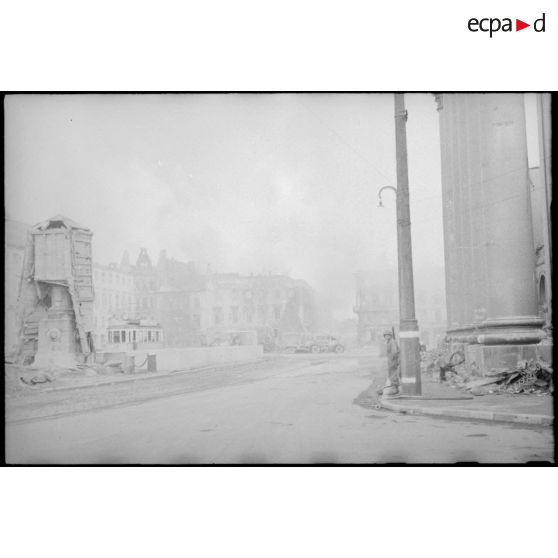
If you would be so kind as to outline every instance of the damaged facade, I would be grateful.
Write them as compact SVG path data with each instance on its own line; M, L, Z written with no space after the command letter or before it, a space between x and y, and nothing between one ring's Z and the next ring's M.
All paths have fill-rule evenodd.
M28 232L23 256L21 277L16 308L16 327L17 335L16 358L21 362L33 362L39 366L72 366L78 361L85 361L95 353L93 334L93 306L94 296L92 270L91 231L63 216L56 216L31 228Z
M199 293L200 306L203 310L201 316L201 328L205 336L202 342L210 344L220 338L227 331L241 331L252 330L256 332L258 343L273 341L285 333L317 332L324 322L317 296L313 290L305 281L294 279L286 275L274 274L260 275L218 274L209 272L206 278L206 289Z
M315 292L306 282L278 274L250 275L215 273L208 269L205 274L199 273L193 262L182 262L168 256L163 249L155 265L145 248L141 248L134 264L130 262L129 254L125 252L119 264L90 264L91 299L87 301L87 337L89 345L98 351L115 352L125 350L229 344L251 344L262 343L285 332L317 331L324 322L323 310ZM21 276L32 272L29 263L24 270L24 259L27 236L39 231L43 234L52 234L53 230L43 223L32 228L16 221L6 220L6 290L5 295L6 319L5 352L12 355L21 351L20 321L17 311ZM37 276L33 277L33 289L24 290L28 299L24 304L28 315L30 307L41 309L44 295L37 294L48 284L52 303L62 310L68 323L64 333L76 328L73 302L52 281L64 281L68 292L68 279ZM36 336L24 342L30 357L38 351L38 319L28 316L26 328ZM59 231L78 231L82 234L91 234L68 219L56 217L44 223L63 222L64 226ZM49 255L41 248L47 258L61 257L56 248ZM78 345L74 348L72 343L71 355L82 353Z

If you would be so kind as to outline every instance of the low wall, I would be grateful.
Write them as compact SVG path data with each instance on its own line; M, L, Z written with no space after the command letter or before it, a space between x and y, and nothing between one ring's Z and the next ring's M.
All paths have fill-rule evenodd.
M263 347L260 345L251 345L249 346L227 346L207 347L173 348L130 351L126 354L134 356L136 365L142 364L145 361L148 354L156 355L157 370L162 371L166 371L196 368L215 364L255 360L263 356Z

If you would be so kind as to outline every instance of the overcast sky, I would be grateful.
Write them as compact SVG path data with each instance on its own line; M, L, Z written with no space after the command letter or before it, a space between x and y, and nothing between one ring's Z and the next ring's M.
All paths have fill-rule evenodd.
M94 231L94 259L101 264L119 260L124 249L128 249L134 262L140 247L146 247L155 262L161 249L179 260L195 260L203 271L209 263L218 272L288 272L292 277L304 279L330 299L337 317L351 317L354 300L354 272L361 269L392 268L396 263L395 196L385 191L384 208L378 208L377 190L384 185L396 183L393 94L334 95L330 94L262 95L140 95L9 96L5 101L6 129L6 209L8 217L31 224L61 213ZM438 117L433 95L411 94L405 96L408 110L408 143L414 262L418 268L443 266L442 208Z

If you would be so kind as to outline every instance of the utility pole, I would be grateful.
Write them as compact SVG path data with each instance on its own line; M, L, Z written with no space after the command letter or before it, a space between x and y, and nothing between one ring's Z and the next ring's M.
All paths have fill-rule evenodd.
M406 130L407 112L405 108L404 94L395 93L395 112L396 163L397 173L397 235L398 257L399 295L400 329L399 334L400 353L401 393L405 395L421 395L420 351L418 323L415 316L414 286L412 260L411 224L410 217Z

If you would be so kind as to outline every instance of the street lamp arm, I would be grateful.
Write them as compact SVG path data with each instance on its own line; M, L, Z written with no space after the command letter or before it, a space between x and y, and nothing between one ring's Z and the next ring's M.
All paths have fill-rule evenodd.
M385 185L387 186L383 186L378 192L379 203L378 205L379 207L383 207L382 198L381 196L383 191L386 189L390 189L394 191L397 197L397 188L394 187L390 185Z

